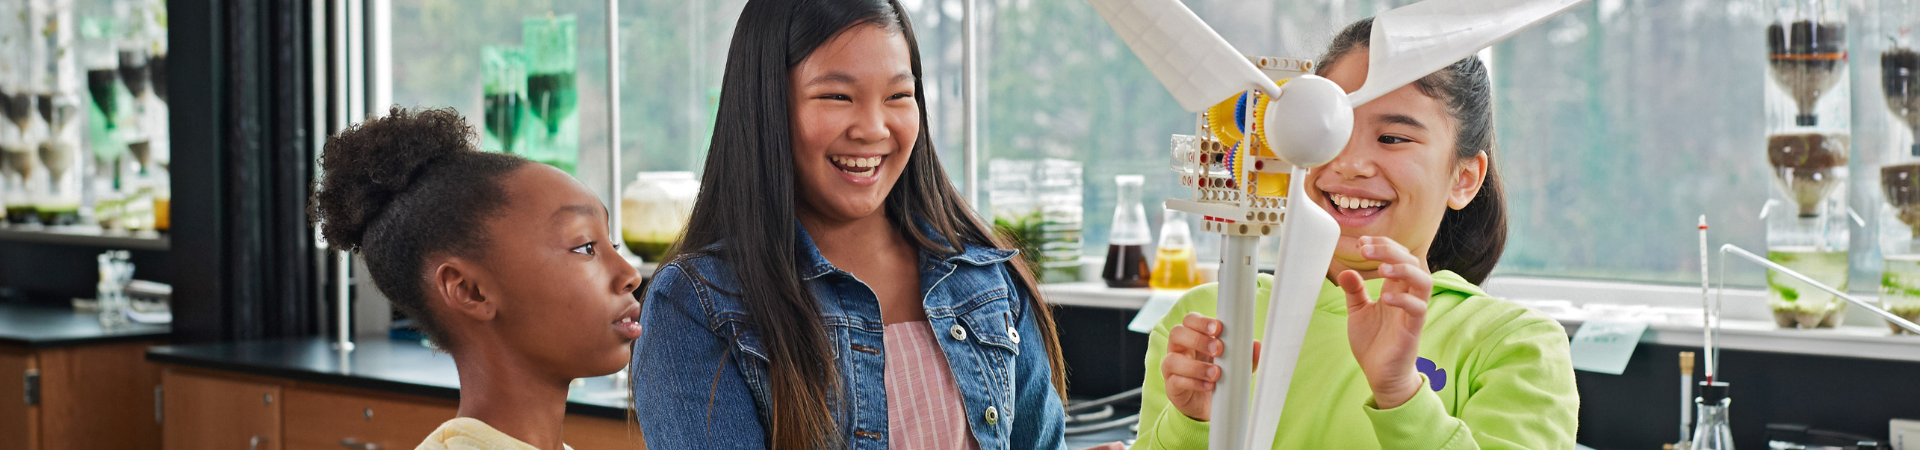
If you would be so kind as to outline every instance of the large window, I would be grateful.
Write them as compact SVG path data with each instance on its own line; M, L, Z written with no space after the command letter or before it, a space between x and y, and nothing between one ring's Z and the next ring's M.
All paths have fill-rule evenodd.
M1511 237L1497 274L1679 283L1698 279L1694 219L1705 213L1714 224L1715 241L1764 248L1760 210L1772 188L1763 162L1764 16L1757 2L1709 0L1597 0L1487 51L1495 74L1498 149L1495 157L1508 197ZM1145 204L1157 232L1159 204L1169 196L1185 195L1166 168L1169 135L1192 133L1193 116L1181 109L1087 3L1078 0L980 0L980 177L985 184L989 159L1063 158L1083 163L1086 254L1101 256L1115 199L1114 175L1146 174ZM604 169L607 151L605 5L603 0L513 1L393 0L393 100L403 105L451 105L481 125L481 46L519 43L522 19L547 14L578 15L580 178L600 189L608 189ZM622 0L620 6L622 141L623 179L638 171L701 171L733 26L745 1ZM1314 59L1341 25L1410 2L1405 0L1290 1L1190 0L1186 3L1244 53ZM935 145L956 183L963 182L960 0L903 0L919 34ZM1853 232L1855 287L1870 287L1871 243L1869 228ZM1851 201L1871 227L1876 195L1854 195ZM1855 176L1853 192L1871 192L1870 177ZM1200 235L1202 254L1212 255L1212 242ZM1757 271L1735 281L1759 285Z

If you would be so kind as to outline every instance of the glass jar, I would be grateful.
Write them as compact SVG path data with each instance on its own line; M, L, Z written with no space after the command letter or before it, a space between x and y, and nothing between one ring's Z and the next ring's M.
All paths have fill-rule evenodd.
M623 190L621 208L622 239L632 253L647 261L659 261L684 232L700 189L699 182L691 172L641 172Z

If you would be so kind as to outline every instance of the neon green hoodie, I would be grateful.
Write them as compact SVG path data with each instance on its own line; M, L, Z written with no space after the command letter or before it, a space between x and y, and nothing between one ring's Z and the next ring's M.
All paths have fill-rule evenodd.
M1344 292L1331 282L1323 282L1273 445L1277 449L1454 449L1495 448L1573 449L1577 422L1578 399L1569 352L1569 338L1559 323L1543 314L1490 296L1449 270L1433 273L1434 288L1420 342L1418 368L1429 384L1406 403L1394 409L1378 410L1346 338L1347 315ZM1217 285L1207 284L1187 292L1152 331L1147 355L1140 432L1133 449L1205 449L1209 424L1188 417L1168 404L1160 362L1165 357L1168 331L1192 311L1214 317ZM1265 317L1272 276L1258 276L1257 317ZM1368 294L1377 300L1383 279L1367 280Z

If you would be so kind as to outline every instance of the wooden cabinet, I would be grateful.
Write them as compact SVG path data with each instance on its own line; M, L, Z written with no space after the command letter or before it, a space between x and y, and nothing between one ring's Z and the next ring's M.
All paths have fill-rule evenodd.
M164 373L164 448L168 450L221 449L276 450L283 448L281 429L282 403L281 387L275 384L243 381L169 369Z
M576 415L567 415L564 425L565 442L574 449L589 450L610 450L621 449L646 450L646 445L637 424L628 421Z
M53 450L116 449L148 450L160 448L160 426L156 418L155 389L160 384L158 367L144 360L144 351L152 342L125 342L48 348L0 346L0 449Z
M37 423L38 408L27 405L25 384L28 372L35 369L31 364L31 358L25 354L6 353L4 348L0 348L0 448L17 449L25 449L38 448L38 427L32 425Z
M443 422L455 417L458 403L447 400L388 395L379 398L339 391L292 388L286 391L285 419L288 450L336 450L347 448L405 449L414 447Z
M225 372L186 368L170 368L165 371L164 431L166 450L209 449L310 450L373 449L412 449L443 422L457 416L457 401ZM571 414L565 418L565 442L576 449L613 450L646 449L637 427L623 420Z

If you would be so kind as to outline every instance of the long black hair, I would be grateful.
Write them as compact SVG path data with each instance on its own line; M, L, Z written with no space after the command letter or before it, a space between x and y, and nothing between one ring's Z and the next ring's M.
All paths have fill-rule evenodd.
M900 33L906 39L916 93L924 93L922 66L913 29L896 0L751 0L745 5L730 46L712 141L699 194L685 235L675 246L668 261L722 243L713 254L731 266L750 315L747 322L765 337L770 382L769 442L773 448L815 448L832 446L837 438L831 413L840 381L833 367L834 354L824 328L819 305L801 280L796 232L796 181L790 117L790 71L833 37L854 26L877 26ZM884 201L891 226L925 252L955 255L968 245L1010 248L998 240L951 185L931 143L924 95L913 96L920 109L920 131L905 170ZM1010 260L1048 350L1056 389L1065 390L1064 373L1050 310L1039 295L1030 269L1020 257ZM925 221L941 239L922 233L915 221Z
M1457 129L1455 155L1456 160L1465 160L1483 152L1489 157L1481 189L1465 208L1446 211L1427 256L1429 271L1451 270L1471 283L1480 284L1491 274L1503 252L1507 231L1507 216L1501 180L1496 167L1490 77L1487 67L1476 56L1469 56L1412 83L1422 94L1438 99L1444 104ZM1351 24L1336 35L1327 52L1317 64L1322 76L1335 61L1357 49L1368 48L1374 19L1368 18Z

